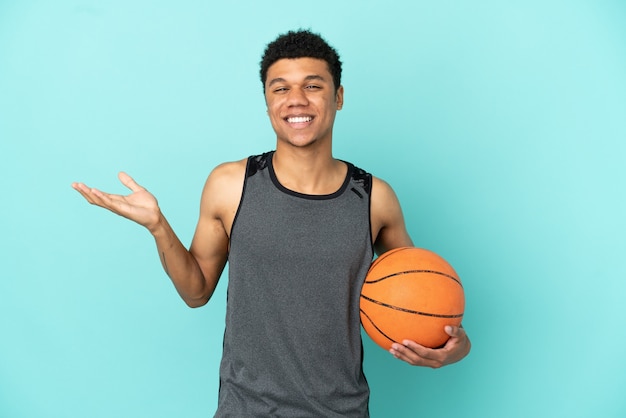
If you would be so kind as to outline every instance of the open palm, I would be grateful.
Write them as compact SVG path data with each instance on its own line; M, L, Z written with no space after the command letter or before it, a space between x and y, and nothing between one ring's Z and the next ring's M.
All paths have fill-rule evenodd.
M132 193L128 195L119 195L106 193L94 188L90 188L83 183L73 183L72 187L80 193L89 203L102 207L142 225L151 230L159 222L160 211L157 200L153 195L144 188L136 183L127 173L120 172L118 177L123 184L130 189Z

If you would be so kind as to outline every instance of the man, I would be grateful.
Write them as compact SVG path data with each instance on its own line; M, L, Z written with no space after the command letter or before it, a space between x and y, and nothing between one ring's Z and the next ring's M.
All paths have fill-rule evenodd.
M118 177L133 192L127 196L107 194L78 182L72 185L89 201L145 226L155 238L162 265L184 301L191 307L200 307L209 301L227 261L229 265L228 298L217 417L269 416L368 417L369 390L363 372L359 317L359 292L374 253L413 244L407 232L399 203L390 185L351 164L332 157L332 133L336 112L343 107L344 92L341 83L341 63L335 50L319 36L308 31L287 32L268 45L260 67L269 118L277 137L276 150L216 167L208 177L201 198L200 218L189 251L183 246L161 212L154 197L124 172ZM458 361L468 354L471 345L462 327L445 327L451 338L442 349L428 349L408 340L393 346L390 354L413 365L438 367Z

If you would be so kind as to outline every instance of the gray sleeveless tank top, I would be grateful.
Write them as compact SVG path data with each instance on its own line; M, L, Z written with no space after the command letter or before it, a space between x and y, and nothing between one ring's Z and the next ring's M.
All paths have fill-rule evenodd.
M329 195L305 195L287 189L278 182L272 166L273 152L248 158L243 193L231 232L226 322L222 359L220 367L220 387L217 417L359 417L368 417L369 390L362 368L362 349L359 314L359 297L362 284L373 257L370 227L370 201L371 175L349 163L346 179L339 190Z

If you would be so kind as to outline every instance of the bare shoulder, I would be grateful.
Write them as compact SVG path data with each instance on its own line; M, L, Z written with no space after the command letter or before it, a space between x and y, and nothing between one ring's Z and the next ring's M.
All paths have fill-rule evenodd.
M372 177L371 205L371 211L370 215L371 219L372 235L376 249L379 254L393 248L404 246L412 246L412 241L407 232L400 203L396 194L391 186L385 181L376 177Z
M387 182L380 178L372 176L372 199L378 201L384 201L388 198L391 197L395 198L395 193L392 188Z
M399 210L399 201L392 187L385 181L372 175L371 207L372 224L380 224L381 227L388 223L390 218Z
M227 231L228 231L242 195L247 159L243 159L238 161L223 163L214 168L207 178L202 194L201 205L201 216L208 216L208 217L221 220Z
M189 250L196 260L209 284L210 294L213 291L226 262L228 254L229 238L233 220L241 198L247 160L241 160L221 164L214 168L207 178L202 194L200 206L200 215L194 236Z
M247 158L238 161L222 163L214 168L207 178L207 185L220 187L227 186L233 182L239 182L243 183L247 161Z

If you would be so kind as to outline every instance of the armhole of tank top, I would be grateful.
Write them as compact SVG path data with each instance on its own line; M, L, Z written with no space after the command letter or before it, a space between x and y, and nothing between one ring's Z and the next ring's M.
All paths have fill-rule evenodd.
M372 252L372 259L375 255L375 246L373 241L371 213L371 198L373 183L373 178L372 174L362 169L355 166L351 163L344 161L348 166L348 173L352 180L360 184L367 197L367 207L368 229L368 234L371 252ZM352 190L359 195L360 195L353 187Z
M372 261L375 256L375 243L373 242L372 227L371 210L371 206L372 198L371 198L373 183L373 175L367 173L369 186L367 189L369 189L367 194L368 198L368 231L370 247L372 256Z
M251 169L251 165L255 156L250 156L247 161L246 166L244 177L244 181L242 187L242 191L240 199L229 233L229 247L230 245L230 240L232 240L233 233L236 227L238 217L242 207L245 195L247 184Z

